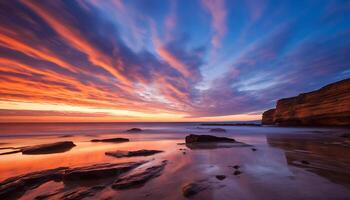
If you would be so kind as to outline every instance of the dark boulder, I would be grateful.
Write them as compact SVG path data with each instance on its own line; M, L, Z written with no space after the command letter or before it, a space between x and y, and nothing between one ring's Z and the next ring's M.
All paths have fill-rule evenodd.
M232 138L220 137L209 135L199 135L191 134L187 136L186 137L185 139L186 143L208 143L212 142L219 143L233 143L237 142L233 139Z
M76 146L73 142L69 141L64 141L62 142L58 142L46 144L37 145L23 148L22 150L22 154L44 154L59 153L67 151Z
M227 177L224 175L216 175L216 178L219 180L223 180Z

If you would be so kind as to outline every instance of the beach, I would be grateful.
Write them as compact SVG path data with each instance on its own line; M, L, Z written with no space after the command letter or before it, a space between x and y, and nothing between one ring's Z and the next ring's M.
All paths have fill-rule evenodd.
M158 166L162 162L167 162L156 175L148 178L143 184L124 189L116 189L111 187L117 178L110 177L97 180L59 181L47 181L15 197L19 199L71 199L67 194L99 186L102 187L86 196L76 195L74 199L237 199L350 199L350 143L348 139L340 137L349 129L321 128L291 128L260 126L255 127L247 126L203 126L199 123L192 123L112 124L33 124L5 125L1 134L1 153L12 151L4 147L19 147L63 141L72 141L76 146L63 152L46 154L30 155L25 155L19 152L0 156L0 182L15 176L61 167L76 168L104 163L114 163L145 162L129 173L137 173L153 166ZM190 134L206 134L231 138L249 145L243 146L227 147L223 146L194 148L184 143L184 138ZM116 151L134 151L143 149L163 151L149 156L123 157L119 158L105 155L105 152ZM189 197L184 196L184 187L189 184L195 184L200 186L200 190ZM129 142L114 143L104 142L91 142L92 139L103 139L105 138L129 138ZM124 131L134 127L142 128L143 132L131 133ZM213 128L224 128L227 132L209 132ZM238 166L238 170L232 167Z

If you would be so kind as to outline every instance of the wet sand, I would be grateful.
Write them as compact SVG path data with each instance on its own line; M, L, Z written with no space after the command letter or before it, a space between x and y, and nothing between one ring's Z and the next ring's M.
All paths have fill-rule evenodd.
M186 199L182 193L182 187L189 183L197 183L202 185L206 188L190 198L195 199L312 199L350 199L350 139L341 138L327 130L307 131L302 134L296 134L289 129L272 130L273 134L266 134L267 130L273 128L255 127L247 128L241 128L225 133L206 133L213 135L229 137L254 146L255 151L249 146L226 148L202 149L192 149L178 143L184 143L184 139L187 133L159 133L155 134L145 133L130 134L121 132L112 134L84 135L75 135L63 138L58 136L14 137L1 137L1 147L19 147L69 140L77 145L69 151L61 153L40 155L23 155L19 153L0 156L0 182L10 177L37 171L62 167L78 167L101 163L118 163L134 161L150 161L135 170L141 170L154 165L164 160L169 161L160 175L151 179L141 186L136 188L121 190L116 190L108 186L95 192L85 199ZM112 180L99 180L75 184L50 181L32 190L27 191L20 199L33 199L38 196L61 190L67 193L78 188L87 188L103 184ZM117 158L105 155L105 152L118 150L125 151L132 151L141 149L160 150L165 152L146 157L135 157ZM129 138L131 142L117 143L91 143L91 139L111 138L120 137ZM260 130L261 134L240 134L237 130L256 132ZM242 173L234 176L234 165L239 165ZM60 199L60 194L51 196L47 199ZM215 176L224 175L224 179L220 180ZM9 150L1 149L0 153ZM207 130L201 130L203 134Z

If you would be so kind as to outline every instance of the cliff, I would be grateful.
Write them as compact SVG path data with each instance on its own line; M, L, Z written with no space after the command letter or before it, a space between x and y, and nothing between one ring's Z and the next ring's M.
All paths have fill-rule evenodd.
M287 98L278 100L275 111L272 109L263 113L262 124L271 124L293 126L350 126L350 79L346 79L341 81L333 83L315 91L301 94L295 97Z

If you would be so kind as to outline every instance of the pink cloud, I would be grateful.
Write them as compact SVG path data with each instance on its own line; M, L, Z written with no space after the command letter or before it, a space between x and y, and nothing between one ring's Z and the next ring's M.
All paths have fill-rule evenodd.
M224 0L202 0L202 4L209 14L211 15L212 19L211 25L213 29L214 34L211 41L212 45L216 48L219 48L221 45L221 41L224 36L227 32L226 21L227 12L225 8L225 4Z

